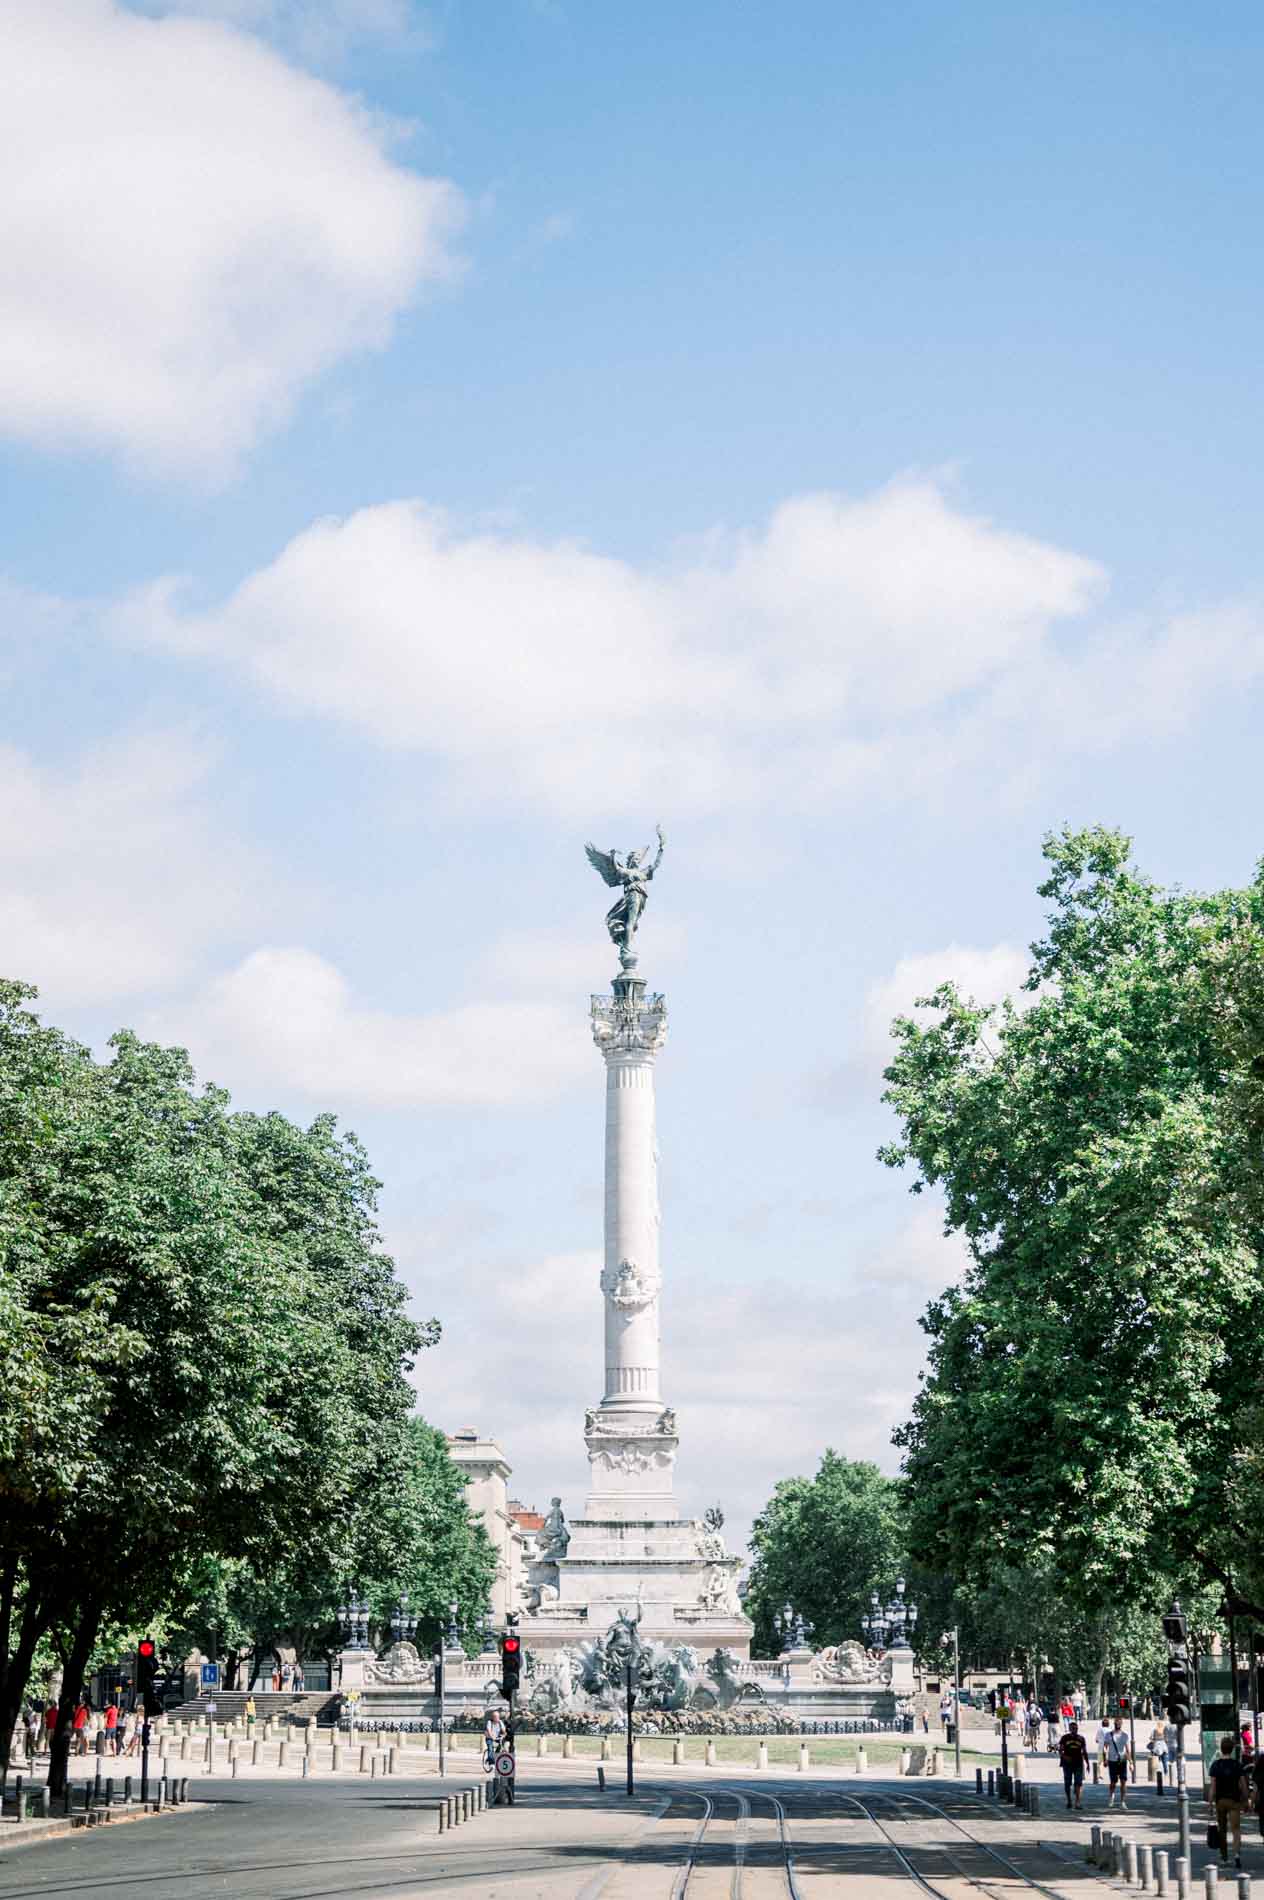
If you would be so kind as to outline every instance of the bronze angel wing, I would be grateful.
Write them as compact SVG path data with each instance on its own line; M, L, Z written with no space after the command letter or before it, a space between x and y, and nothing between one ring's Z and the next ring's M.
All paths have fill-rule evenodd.
M603 878L607 885L613 888L619 888L622 884L622 878L615 865L612 856L599 850L590 843L586 843L585 849L588 860Z

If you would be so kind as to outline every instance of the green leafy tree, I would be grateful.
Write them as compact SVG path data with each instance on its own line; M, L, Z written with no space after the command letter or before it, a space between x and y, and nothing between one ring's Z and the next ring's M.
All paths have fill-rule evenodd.
M827 1448L815 1477L783 1479L754 1523L750 1547L754 1553L745 1606L755 1625L753 1647L761 1655L776 1655L780 1646L773 1619L787 1602L812 1625L816 1644L824 1645L862 1638L860 1622L875 1588L889 1595L904 1564L899 1484L870 1463L850 1461Z
M377 1243L374 1182L361 1148L324 1116L303 1130L279 1116L234 1115L222 1090L196 1090L186 1056L119 1034L105 1063L32 1015L28 988L0 985L0 1296L7 1377L0 1391L0 1747L6 1746L39 1640L47 1635L65 1660L52 1781L63 1776L70 1713L103 1630L155 1623L188 1605L190 1567L203 1557L239 1559L262 1571L281 1549L294 1565L351 1563L374 1531L366 1516L376 1502L411 1482L410 1365L434 1332L407 1319L404 1291Z
M1258 1222L1259 1133L1239 1111L1261 1069L1263 1010L1248 1024L1236 1008L1246 971L1259 980L1262 886L1207 895L1163 891L1130 866L1127 839L1092 829L1047 839L1049 932L1032 950L1029 1008L981 1009L947 984L933 994L933 1021L899 1020L887 1094L904 1127L883 1158L943 1192L947 1225L969 1243L966 1274L928 1308L929 1372L902 1433L912 1542L968 1596L985 1590L999 1552L1014 1552L1056 1582L1060 1601L1098 1636L1098 1668L1109 1668L1113 1611L1132 1604L1155 1616L1176 1583L1186 1586L1224 1545L1226 1485L1247 1404L1260 1390L1264 1311Z

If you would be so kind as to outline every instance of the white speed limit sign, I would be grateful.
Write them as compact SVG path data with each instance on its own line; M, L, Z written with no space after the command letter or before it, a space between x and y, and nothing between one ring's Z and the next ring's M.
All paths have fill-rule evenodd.
M497 1756L495 1764L496 1773L502 1777L513 1777L515 1770L515 1756L506 1750Z

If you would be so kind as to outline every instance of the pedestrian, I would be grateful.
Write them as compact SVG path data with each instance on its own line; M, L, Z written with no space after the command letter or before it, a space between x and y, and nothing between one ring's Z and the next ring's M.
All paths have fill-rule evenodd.
M1062 1770L1067 1808L1079 1810L1082 1805L1083 1786L1088 1756L1087 1743L1073 1720L1069 1725L1059 1744L1059 1760Z
M290 1693L292 1685L292 1666L287 1659L282 1665L281 1684L283 1692Z
M1156 1791L1160 1796L1163 1792L1169 1757L1167 1741L1163 1727L1156 1722L1147 1745L1147 1752L1155 1764Z
M1038 1749L1040 1744L1042 1714L1039 1704L1033 1699L1028 1706L1028 1741L1032 1749Z
M302 1695L305 1691L305 1676L302 1661L296 1659L293 1670L292 1687L294 1695Z
M951 1694L945 1690L941 1695L939 1706L939 1717L942 1728L946 1737L952 1717L953 1706Z
M252 1690L247 1696L244 1706L244 1715L248 1730L254 1723L256 1719L256 1705Z
M1103 1752L1109 1775L1109 1787L1106 1806L1110 1807L1114 1801L1115 1789L1119 1789L1119 1805L1122 1811L1127 1808L1126 1795L1128 1769L1131 1753L1129 1734L1123 1727L1123 1717L1117 1714L1114 1718L1113 1724L1107 1731Z
M58 1716L58 1703L50 1701L44 1711L44 1747L51 1752L52 1743L56 1728Z
M141 1711L135 1711L129 1721L125 1747L125 1753L129 1756L134 1756L140 1752L143 1736L143 1728L144 1718Z
M282 1684L281 1666L279 1660L274 1658L274 1663L271 1678L271 1685L273 1693L280 1693Z
M75 1708L72 1720L75 1752L80 1755L86 1755L88 1751L88 1728L90 1711L86 1698L82 1697Z
M1085 1712L1085 1704L1083 1690L1077 1687L1070 1696L1071 1712L1078 1723L1083 1723Z
M116 1696L110 1695L104 1711L103 1728L105 1739L103 1753L113 1754L117 1752L116 1743L120 1712Z
M486 1772L490 1772L494 1769L496 1757L505 1735L505 1725L499 1710L493 1706L488 1713L484 1732L485 1748L484 1764Z
M1253 1763L1251 1777L1254 1786L1255 1800L1255 1808L1259 1822L1261 1835L1264 1839L1264 1751L1256 1755Z
M1235 1741L1232 1735L1224 1735L1221 1740L1219 1757L1212 1762L1208 1771L1208 1807L1215 1824L1220 1860L1227 1864L1229 1828L1233 1831L1235 1867L1241 1868L1241 1821L1246 1782L1241 1763L1234 1757Z

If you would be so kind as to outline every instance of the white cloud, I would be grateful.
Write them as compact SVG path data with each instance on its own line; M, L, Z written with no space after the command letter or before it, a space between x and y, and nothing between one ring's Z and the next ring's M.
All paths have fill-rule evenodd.
M133 637L223 657L291 709L336 718L391 746L422 749L445 763L452 797L483 801L488 789L563 811L622 812L670 786L674 811L708 812L773 798L790 810L822 806L893 771L892 751L903 746L902 785L926 770L926 719L986 690L1040 654L1053 624L1088 607L1103 583L1096 564L954 510L934 482L909 478L858 502L811 494L778 507L764 532L673 571L649 572L570 543L544 545L493 533L459 534L441 515L417 502L390 503L312 525L214 611L186 611L176 582L159 583L129 600L116 623Z
M307 59L328 60L343 56L356 41L371 40L421 47L433 45L433 30L412 0L131 0L132 11L152 16L189 15L204 19L216 19L266 35Z
M946 981L954 984L962 995L981 1005L994 1005L1007 996L1019 1004L1030 1003L1034 997L1020 989L1030 970L1030 953L1005 942L984 949L953 944L938 950L901 957L890 974L871 986L865 996L861 1042L865 1063L876 1072L886 1066L894 1050L889 1033L893 1019L900 1014L926 1020L932 1012L914 1008L917 999L930 994Z
M781 1477L814 1471L826 1446L897 1469L890 1433L908 1415L926 1345L917 1320L928 1301L957 1277L964 1260L959 1244L944 1238L936 1208L924 1204L871 1258L855 1262L828 1291L781 1277L756 1285L701 1285L674 1275L668 1251L663 1319L664 1392L678 1412L682 1441L677 1471L678 1496L691 1513L718 1497L729 1511L731 1547L743 1549L751 1520ZM513 1487L530 1503L562 1492L568 1513L582 1507L587 1469L582 1439L583 1409L601 1397L602 1350L598 1252L561 1255L521 1268L450 1257L438 1265L404 1235L393 1242L402 1275L416 1290L417 1311L436 1312L445 1325L442 1343L422 1358L417 1374L422 1410L449 1431L469 1424L498 1438L514 1469Z
M45 446L90 445L122 453L132 466L220 480L263 431L281 421L304 383L348 352L383 345L395 316L424 281L451 273L447 240L459 214L459 196L449 184L405 171L385 155L385 134L356 103L229 25L203 19L142 17L106 0L10 0L0 72L0 245L6 262L0 296L0 429Z
M161 1011L143 1024L148 1034L188 1047L198 1073L236 1090L262 1088L385 1106L492 1105L541 1100L560 1091L588 1070L590 1053L582 1020L550 1002L474 1003L427 1015L391 1013L359 1002L343 975L329 962L303 947L261 947L209 984L178 1011Z
M37 983L51 1010L151 992L191 975L206 947L233 930L257 899L262 874L254 856L203 810L200 797L214 760L188 735L158 735L111 742L65 773L38 765L16 748L0 746L0 967L5 975Z

